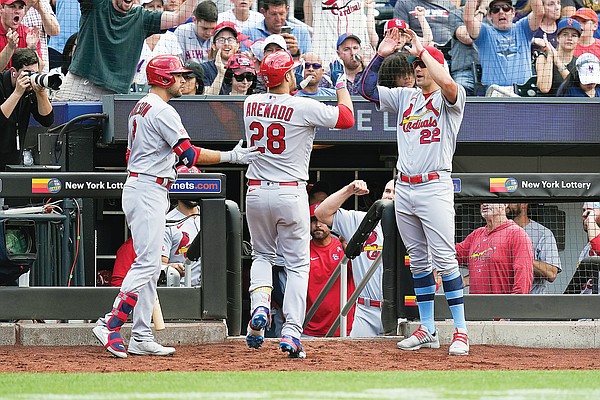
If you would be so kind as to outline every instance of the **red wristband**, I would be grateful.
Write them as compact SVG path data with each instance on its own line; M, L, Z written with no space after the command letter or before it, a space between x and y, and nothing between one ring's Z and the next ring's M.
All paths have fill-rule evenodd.
M422 54L428 50L425 48L423 48L420 53L419 52L418 58L422 59Z

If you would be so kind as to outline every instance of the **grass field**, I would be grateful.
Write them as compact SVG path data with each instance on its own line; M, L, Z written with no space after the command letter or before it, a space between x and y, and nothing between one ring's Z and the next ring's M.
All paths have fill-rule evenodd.
M58 399L81 400L122 399L283 399L297 400L324 399L546 399L600 399L600 372L596 371L479 371L349 372L184 372L92 374L0 373L0 399Z

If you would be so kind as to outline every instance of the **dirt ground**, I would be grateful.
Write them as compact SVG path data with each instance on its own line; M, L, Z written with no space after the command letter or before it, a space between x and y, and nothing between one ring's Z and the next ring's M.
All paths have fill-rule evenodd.
M343 370L443 370L520 370L537 369L548 370L571 369L600 369L600 349L545 349L482 345L472 346L469 356L447 356L448 345L435 349L424 349L414 352L398 351L395 340L303 340L307 355L305 360L289 359L279 350L277 341L268 340L259 351L247 348L243 339L234 339L225 343L194 346L176 346L177 352L173 357L156 357L150 362L140 362L141 357L131 356L126 359L117 359L99 346L53 347L0 346L0 372L85 372L166 371L233 371L256 370L257 353L260 353L260 370L286 371Z

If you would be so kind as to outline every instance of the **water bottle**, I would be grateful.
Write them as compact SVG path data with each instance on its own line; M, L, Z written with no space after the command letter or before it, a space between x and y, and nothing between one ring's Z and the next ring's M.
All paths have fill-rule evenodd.
M32 166L34 162L33 154L32 153L30 149L27 149L23 150L23 156L22 154L23 160L23 165L26 166Z

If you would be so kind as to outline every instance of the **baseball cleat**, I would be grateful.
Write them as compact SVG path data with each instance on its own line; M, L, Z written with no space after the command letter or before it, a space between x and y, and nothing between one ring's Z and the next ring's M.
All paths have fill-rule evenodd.
M264 341L264 333L265 329L268 324L269 320L269 308L260 306L256 308L253 313L252 317L248 325L246 339L247 346L250 348L259 349L262 345Z
M288 358L298 358L302 359L306 358L306 354L301 343L299 339L287 335L283 335L280 342L280 348L282 352L288 352Z
M133 355L145 355L166 356L170 356L174 354L176 349L172 347L166 347L159 344L153 341L140 341L136 339L132 339L129 344L128 348L128 352Z
M409 337L397 343L397 347L402 350L406 350L410 351L417 350L423 348L434 348L436 349L440 347L439 339L437 334L437 330L432 334L430 334L426 327L421 324L416 331Z
M109 330L106 326L102 325L96 325L92 330L96 337L105 348L109 352L115 356L121 358L127 358L127 352L124 345L123 339L118 331L113 331Z
M449 355L469 355L469 342L467 333L467 329L456 328L454 333L452 342L449 349Z

